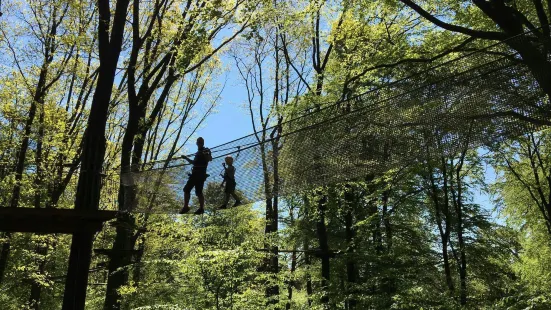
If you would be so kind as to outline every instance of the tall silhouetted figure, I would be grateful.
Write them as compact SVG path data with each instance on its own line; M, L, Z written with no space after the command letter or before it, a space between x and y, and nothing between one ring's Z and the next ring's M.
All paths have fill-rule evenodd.
M204 213L204 200L203 189L204 183L208 175L206 174L208 164L212 159L211 150L205 147L204 146L204 139L200 136L196 142L198 149L194 156L193 160L183 154L182 158L186 160L193 165L191 174L184 188L184 206L179 213L184 214L190 211L189 204L191 190L195 187L195 193L198 198L200 206L198 210L193 213L198 215Z

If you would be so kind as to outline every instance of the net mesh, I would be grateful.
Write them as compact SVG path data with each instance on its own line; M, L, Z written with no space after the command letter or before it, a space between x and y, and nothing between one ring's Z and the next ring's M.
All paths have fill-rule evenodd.
M503 140L540 129L549 119L549 101L520 57L509 49L507 43L501 43L432 67L419 73L357 96L323 107L318 107L277 127L273 127L212 148L213 161L208 166L206 183L220 183L224 156L231 154L235 160L237 188L245 200L254 202L275 194L283 196L314 188L318 186L353 180L361 180L369 176L438 156L454 154L466 148L472 149L485 145L493 145ZM116 209L119 176L121 185L136 191L136 198L132 203L132 210L139 212L176 212L182 204L183 196L182 190L192 167L181 158L144 164L144 168L140 171L110 176L104 187L103 203ZM279 185L274 193L273 183L265 189L265 175L272 181L274 170L279 173ZM526 40L522 37L513 40Z

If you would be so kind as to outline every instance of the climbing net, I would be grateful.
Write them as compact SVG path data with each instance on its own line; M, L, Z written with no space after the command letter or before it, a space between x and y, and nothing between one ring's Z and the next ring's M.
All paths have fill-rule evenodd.
M234 156L238 192L248 201L257 201L276 194L283 196L325 185L354 180L361 180L373 175L445 155L456 154L466 148L473 149L485 145L494 145L504 140L538 130L549 122L549 101L520 57L509 49L506 41L457 58L440 63L411 76L391 82L387 85L329 105L314 107L307 112L281 124L212 148L213 160L209 165L206 185L221 182L222 164L226 155ZM172 160L147 163L142 171L120 174L121 185L137 191L137 198L132 210L139 212L176 212L182 203L182 188L192 167L180 158ZM280 177L274 193L272 176L276 171ZM511 40L527 40L524 36ZM266 188L266 176L270 183Z

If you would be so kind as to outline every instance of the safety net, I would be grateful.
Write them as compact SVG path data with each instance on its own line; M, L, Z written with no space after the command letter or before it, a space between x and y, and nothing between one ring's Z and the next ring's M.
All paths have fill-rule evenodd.
M444 60L407 77L391 81L386 85L331 104L314 104L307 110L276 126L270 127L239 139L211 148L213 160L209 165L205 187L218 186L222 180L224 156L231 155L235 158L237 189L243 199L252 203L273 195L284 196L339 182L364 180L370 176L446 155L456 154L462 150L498 145L500 141L538 130L547 125L549 118L549 99L542 91L534 77L534 71L528 68L521 57L509 48L511 42L502 42L450 59ZM182 190L192 166L179 157L167 160L147 163L138 171L120 174L120 184L138 193L131 209L137 212L175 212L182 206L183 194ZM103 190L112 192L103 196L104 204L117 205L118 176L107 183ZM525 35L510 40L528 40ZM279 176L274 187L274 172Z

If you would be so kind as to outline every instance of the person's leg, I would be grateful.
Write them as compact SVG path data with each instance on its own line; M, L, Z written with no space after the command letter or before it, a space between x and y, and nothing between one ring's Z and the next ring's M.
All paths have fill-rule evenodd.
M241 203L241 202L238 195L237 195L234 190L231 194L231 195L235 200L233 207L239 206Z
M199 202L200 205L200 209L204 209L204 196L202 192L198 194L197 195Z
M184 191L184 207L187 208L189 207L190 196L190 192L188 191Z
M241 204L241 202L238 196L235 191L236 187L236 183L234 180L234 183L233 181L229 190L229 192L231 195L235 200L233 207L235 207Z
M184 213L189 212L190 208L189 209L189 205L191 190L193 189L195 181L194 180L194 175L190 176L183 190L184 190L184 206L179 213L183 214Z
M203 214L204 212L204 207L205 201L203 193L203 187L205 179L206 178L201 178L199 181L199 178L195 184L195 187L196 195L198 198L200 206L198 210L194 213L197 214Z
M226 209L230 198L230 194L226 192L224 194L224 199L223 203L221 207L218 208L220 209Z

